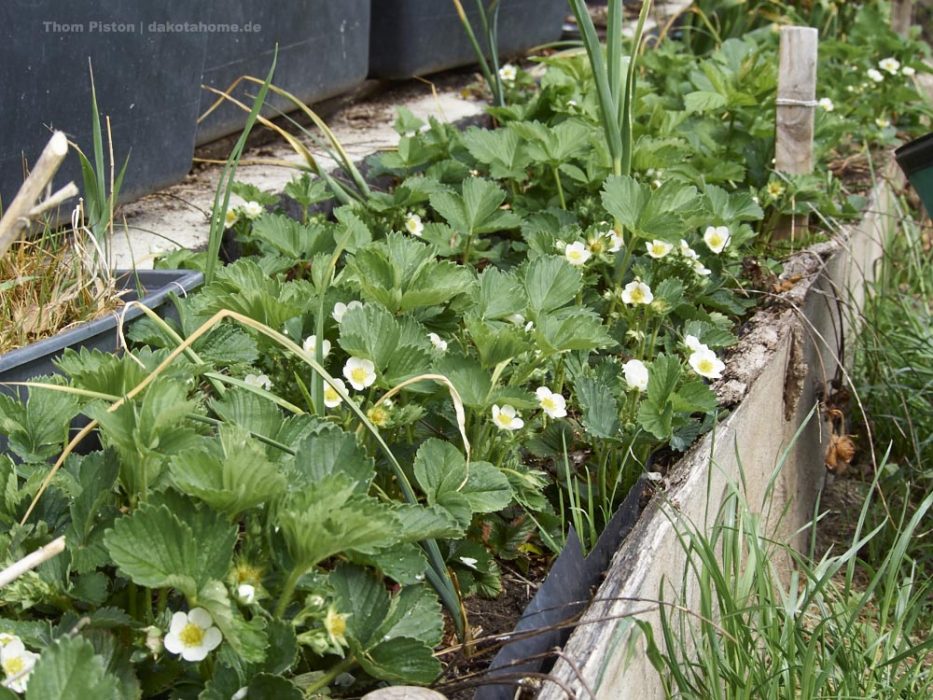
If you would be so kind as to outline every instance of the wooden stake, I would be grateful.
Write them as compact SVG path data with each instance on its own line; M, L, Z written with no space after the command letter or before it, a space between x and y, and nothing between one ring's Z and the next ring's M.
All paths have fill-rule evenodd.
M781 28L776 118L775 165L776 171L791 174L810 174L813 169L813 148L814 112L816 105L816 84L818 33L815 28L790 26ZM789 238L806 229L808 216L802 215L787 218L779 224L774 238Z
M913 5L913 0L892 0L891 7L891 27L893 31L902 36L906 36L912 23Z
M14 581L24 574L61 553L65 548L65 537L61 536L16 562L0 572L0 589Z
M54 133L41 154L34 167L0 220L0 256L1 258L29 223L30 213L35 209L41 212L47 210L43 203L35 204L58 170L68 151L68 144L66 135L60 131ZM70 193L74 191L74 185L70 183L70 188L67 186L52 196L56 203L61 203L64 191Z

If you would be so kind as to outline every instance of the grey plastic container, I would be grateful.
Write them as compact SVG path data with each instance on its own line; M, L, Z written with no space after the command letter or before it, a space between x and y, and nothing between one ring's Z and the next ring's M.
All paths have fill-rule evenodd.
M10 394L10 388L1 385L5 382L17 382L43 375L57 373L53 361L68 347L76 349L83 347L112 352L119 349L117 331L122 313L112 313L51 337L0 355L0 391ZM135 271L117 271L117 287L128 291L122 298L125 302L138 301L155 311L167 303L170 293L183 296L200 285L203 280L202 272L186 270L140 270ZM143 314L142 310L134 306L122 315L125 322L131 321Z
M373 0L369 58L369 75L374 78L403 79L476 63L475 54L451 0ZM566 0L501 0L499 14L499 53L503 56L517 55L535 46L558 40L561 36L563 21L569 10ZM480 26L479 17L474 0L463 0L463 5L477 32Z
M136 0L7 0L0 4L0 24L5 30L0 49L0 199L8 204L23 182L23 160L33 163L50 137L50 127L63 130L87 153L91 153L91 95L88 65L92 62L101 116L109 114L115 158L121 165L128 154L130 158L121 198L124 202L183 179L191 167L200 94L199 79L204 57L206 33L198 31L206 15L205 6L185 0L165 0L159 3L143 3ZM72 180L82 185L78 157L70 152L55 181L59 184Z
M6 385L10 382L25 382L40 376L60 373L53 363L68 347L77 350L84 348L113 352L119 350L118 329L121 313L112 313L51 337L0 355L0 393L25 399L28 395L26 387ZM170 294L184 296L203 282L203 274L197 271L181 270L140 270L136 271L117 271L118 287L128 291L122 298L126 301L139 301L164 317L174 315L174 308L169 305ZM126 324L142 315L144 311L134 306L122 315ZM79 416L72 424L72 433L87 424L87 419ZM0 455L6 451L7 440L5 435L0 434Z
M294 0L288 3L270 3L257 0L215 0L215 22L235 22L242 26L250 25L253 31L209 36L202 83L223 91L241 75L251 75L263 79L269 71L276 43L280 48L273 82L308 104L348 91L363 81L367 74L371 0ZM233 104L222 104L198 125L197 143L202 144L241 130L248 114ZM276 116L280 111L293 109L286 100L270 92L266 101L265 116ZM260 86L247 83L233 94L249 107ZM207 110L218 96L205 90L201 97L201 113Z

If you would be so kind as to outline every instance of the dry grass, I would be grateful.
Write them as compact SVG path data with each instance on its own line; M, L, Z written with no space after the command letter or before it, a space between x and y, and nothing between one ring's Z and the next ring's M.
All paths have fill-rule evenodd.
M96 318L121 306L120 295L106 265L101 264L102 254L96 249L88 251L90 236L81 225L59 231L51 231L47 228L39 238L16 242L0 261L0 354L48 337L73 326Z

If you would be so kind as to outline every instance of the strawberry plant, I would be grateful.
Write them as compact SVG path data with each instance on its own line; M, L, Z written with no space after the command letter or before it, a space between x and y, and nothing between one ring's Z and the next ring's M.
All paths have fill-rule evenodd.
M176 303L176 321L147 317L127 329L127 353L68 352L58 361L64 377L34 381L27 403L0 396L0 431L9 438L10 454L1 457L5 553L11 561L64 533L66 553L0 589L0 632L10 635L8 688L44 694L64 672L79 673L100 696L297 697L362 690L376 681L428 684L442 668L431 650L444 638L444 614L455 632L469 639L461 595L496 596L502 585L498 560L525 566L536 551L560 551L571 523L588 549L653 454L683 452L723 414L711 383L727 375L738 322L763 292L745 277L750 259L776 268L765 243L778 216L817 209L826 217L855 216L860 199L824 166L810 178L787 178L771 170L776 37L767 26L740 37L721 37L700 56L669 38L645 48L637 30L629 47L617 36L604 57L598 46L543 58L540 79L513 65L486 71L499 96L495 129L456 128L399 110L397 149L370 157L366 173L390 182L385 192L370 186L327 131L352 186L323 171L294 136L290 141L308 165L279 195L234 182L228 189L243 201L216 221L210 253L176 252L169 261L213 270L200 292ZM822 155L864 126L867 110L902 99L900 127L915 128L929 112L906 82L900 54L896 86L863 92L865 104L847 106L846 90L835 92L817 120ZM216 263L219 226L226 226L245 254L229 266ZM825 52L820 71L838 76L849 57L841 43ZM101 444L82 456L73 452L93 431ZM73 438L69 426L78 413L94 422Z

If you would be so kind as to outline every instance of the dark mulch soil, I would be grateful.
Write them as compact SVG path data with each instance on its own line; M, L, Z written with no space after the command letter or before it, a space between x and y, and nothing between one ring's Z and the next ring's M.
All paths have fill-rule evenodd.
M502 645L495 637L511 632L547 574L551 563L550 559L535 558L526 574L518 571L508 562L501 562L503 591L496 599L489 600L474 596L466 600L467 617L472 630L475 643L469 653L458 642L448 621L448 647L437 654L445 666L444 674L434 687L452 700L470 700L490 663Z

